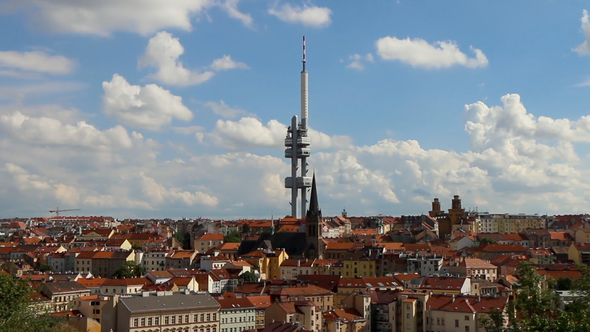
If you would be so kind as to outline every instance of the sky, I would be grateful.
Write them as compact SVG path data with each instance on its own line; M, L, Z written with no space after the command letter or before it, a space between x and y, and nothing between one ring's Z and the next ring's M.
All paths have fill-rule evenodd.
M399 1L187 0L113 0L91 1L59 0L1 0L0 9L0 217L48 217L52 209L81 209L70 214L112 216L118 218L218 218L222 219L282 217L290 213L290 192L283 184L291 169L284 156L284 140L291 117L299 113L302 36L306 36L307 68L309 75L309 121L312 156L307 160L317 179L319 202L324 215L339 215L344 208L350 216L424 214L436 196L447 210L454 195L460 195L464 208L493 213L586 214L590 191L590 5L584 1Z

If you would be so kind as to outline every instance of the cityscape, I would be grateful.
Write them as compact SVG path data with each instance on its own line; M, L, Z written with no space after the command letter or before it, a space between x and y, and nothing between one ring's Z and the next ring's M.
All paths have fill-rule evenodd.
M534 50L536 38L519 38L517 43L479 25L470 32L440 16L430 22L424 18L445 9L457 9L450 21L480 22L469 15L487 9L491 19L500 18L524 37L528 29L497 5L462 3L466 8L379 1L354 8L332 0L324 4L277 2L260 5L238 0L147 2L131 0L124 2L83 3L22 1L0 4L1 27L17 33L0 37L0 160L0 331L165 332L506 332L519 331L590 332L590 230L588 166L588 80L575 65L590 56L590 19L585 8L546 1L514 4L513 12L523 14L533 7L539 17L553 18L560 29L548 38L556 47L536 60L516 61L517 55L504 56L495 42ZM533 63L559 63L543 72L546 77L534 94L530 82L506 78L510 64L518 63L519 70L540 71ZM355 35L351 13L364 23L357 35L373 37L371 45L355 41L346 46L337 37ZM528 112L519 94L504 89L522 89L523 99L564 98L561 105L529 103L539 114ZM463 139L458 136L453 110L464 97L476 99L464 105ZM424 38L381 34L389 14L397 19L387 27L424 34ZM419 30L416 18L437 33L456 35L456 41ZM383 81L390 89L378 95L380 75L394 75L399 82ZM196 63L193 54L215 58L209 66ZM562 114L561 106L584 108ZM503 106L495 106L488 96L499 98ZM541 91L561 86L552 96ZM487 38L472 41L479 32Z

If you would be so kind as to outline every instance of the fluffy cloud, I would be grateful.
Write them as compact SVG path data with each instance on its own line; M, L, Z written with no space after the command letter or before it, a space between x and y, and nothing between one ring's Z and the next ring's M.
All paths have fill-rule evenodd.
M3 133L13 139L33 144L46 145L60 145L89 148L93 149L98 148L131 148L133 144L125 128L119 126L103 131L102 132L93 126L83 121L78 122L74 125L64 124L60 121L56 119L47 117L40 117L36 118L25 115L18 111L14 113L0 116L0 127Z
M221 71L233 69L249 69L250 67L244 63L238 62L234 62L229 55L225 55L221 58L217 59L212 63L211 68L216 71Z
M164 125L171 123L173 118L185 121L191 120L193 115L191 111L182 103L182 98L174 95L167 90L153 84L149 84L143 87L129 84L122 76L115 74L110 82L103 82L103 88L104 92L103 99L104 106L102 111L107 115L116 117L120 122L137 127L153 130L158 130Z
M257 119L250 117L245 117L236 122L230 121L218 120L214 130L208 137L217 146L232 150L236 150L251 147L259 147L266 148L282 146L285 138L287 127L275 120L269 121L266 126Z
M481 149L502 144L509 139L550 141L579 142L590 143L590 116L584 116L576 121L565 119L554 119L543 116L536 118L533 114L528 113L518 94L509 94L501 98L503 106L496 106L490 107L482 102L471 104L465 106L468 119L465 128L470 137L473 148Z
M71 73L75 67L75 62L72 60L62 56L56 55L50 55L40 51L27 52L5 51L0 51L0 68L8 68L18 71L3 71L6 73L13 73L16 75L22 75L20 71L45 73L49 74L60 75Z
M191 19L216 3L212 0L171 0L167 1L149 0L128 0L124 1L108 0L96 2L61 0L50 1L38 0L24 0L16 2L17 6L25 9L43 29L58 32L87 34L103 36L107 36L116 31L125 31L148 35L165 28L175 28L188 31L192 29Z
M269 8L268 13L275 16L284 22L300 24L311 27L318 28L329 26L331 23L331 10L326 7L322 7L303 5L303 7L293 6L287 3L279 7Z
M216 197L197 191L192 193L178 188L172 188L168 189L156 182L156 180L144 174L140 174L144 194L150 198L155 204L162 204L168 201L174 202L178 201L188 206L199 205L214 207L218 204L218 200Z
M433 68L437 69L450 67L454 65L459 65L471 68L486 67L488 64L488 59L482 51L476 48L470 47L471 51L475 54L475 58L470 58L459 49L455 42L449 41L440 41L430 44L424 40L418 38L412 39L408 38L404 39L400 39L388 36L380 39L376 43L377 53L382 60L396 60L410 65L414 67L427 68Z
M51 183L37 175L31 174L23 168L17 165L10 163L5 164L5 169L11 176L13 183L18 189L20 191L25 192L29 195L40 197L47 196L53 197L63 204L67 204L73 206L77 204L80 198L80 195L76 188L59 183Z
M584 9L583 11L583 15L581 19L581 27L585 37L585 41L574 49L580 56L586 55L590 55L590 22L589 18L588 11Z
M274 120L264 124L252 117L244 117L237 121L219 120L216 129L209 133L197 126L176 129L185 134L202 133L205 142L212 146L183 141L160 144L136 132L126 135L128 143L117 136L86 123L78 125L80 112L50 107L34 110L29 107L7 111L0 107L0 194L0 210L9 215L30 211L21 202L30 202L30 210L47 214L48 207L66 205L83 209L84 213L108 214L118 217L194 216L196 206L199 215L224 218L269 216L273 211L278 215L289 212L289 191L284 188L284 179L289 173L289 163L283 156L286 125ZM492 212L563 213L583 212L590 193L590 174L587 157L576 153L576 146L590 143L588 119L584 117L577 120L555 119L535 115L525 107L517 94L503 96L498 105L476 102L465 106L465 128L471 147L469 151L459 152L423 148L416 140L400 141L389 139L357 147L347 137L330 136L316 131L310 131L313 153L308 160L310 171L317 174L320 203L326 215L337 214L343 206L353 215L382 214L419 214L429 210L432 197L440 197L445 208L454 194L460 194L465 207L478 207ZM159 151L174 145L187 144L187 150L167 149L165 154ZM253 154L254 148L264 148L268 155Z
M231 150L237 150L249 148L279 148L284 147L284 141L287 131L287 126L275 120L271 120L265 125L257 119L252 117L244 117L237 121L223 120L217 120L215 129L204 137L213 142L216 146L225 148ZM309 135L314 149L325 149L333 147L341 147L350 145L352 142L349 136L331 136L313 129L309 129Z
M144 54L139 60L139 68L148 67L153 67L157 69L156 73L149 75L149 77L165 84L182 86L200 84L212 78L215 74L210 71L199 72L192 70L186 69L178 59L184 52L184 48L181 44L178 38L174 38L169 32L160 32L150 39L147 46Z

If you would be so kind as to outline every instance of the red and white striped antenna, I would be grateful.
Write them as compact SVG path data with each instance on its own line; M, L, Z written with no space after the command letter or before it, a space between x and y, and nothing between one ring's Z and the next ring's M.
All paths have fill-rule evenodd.
M305 40L305 36L303 36L303 60L302 58L303 66L303 71L305 71L306 55L306 49Z

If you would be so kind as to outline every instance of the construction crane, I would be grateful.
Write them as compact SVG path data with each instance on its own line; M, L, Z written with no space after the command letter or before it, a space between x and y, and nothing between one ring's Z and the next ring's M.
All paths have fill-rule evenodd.
M49 210L50 213L55 213L57 218L58 216L59 218L60 212L73 211L80 211L80 209L61 209L58 207L54 210Z

